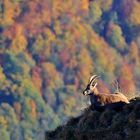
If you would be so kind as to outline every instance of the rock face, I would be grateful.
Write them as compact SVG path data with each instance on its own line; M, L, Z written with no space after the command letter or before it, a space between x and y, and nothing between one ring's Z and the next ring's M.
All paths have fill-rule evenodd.
M46 132L46 140L113 140L140 140L140 98L136 98L131 100L129 104L124 105L122 109L118 111L110 109L105 109L105 110L101 112L94 110L90 107L85 110L82 115L76 118L72 118L68 121L66 125L59 126L56 130L50 132Z

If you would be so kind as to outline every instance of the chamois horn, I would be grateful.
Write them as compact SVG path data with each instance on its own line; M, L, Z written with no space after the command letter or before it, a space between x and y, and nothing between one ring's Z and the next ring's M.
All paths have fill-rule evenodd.
M94 75L92 76L91 76L90 80L90 84L94 84L93 83L96 79L100 77L101 76Z

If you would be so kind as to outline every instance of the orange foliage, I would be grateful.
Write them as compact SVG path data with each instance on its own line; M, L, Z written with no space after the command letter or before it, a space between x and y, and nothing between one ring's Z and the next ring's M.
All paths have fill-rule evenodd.
M10 0L3 0L4 11L2 12L4 12L2 18L1 20L0 18L0 24L6 25L10 25L14 23L14 18L16 18L20 13L20 8L18 4L19 3L15 3Z
M30 1L27 3L25 3L25 7L27 7L28 8L30 12L27 12L26 14L26 10L22 17L22 23L27 30L31 35L36 35L36 33L38 33L42 31L42 28L41 27L45 25L49 25L51 21L51 2L44 0L38 1L39 0L35 1Z
M89 7L89 0L81 0L80 3L81 1L81 6L80 4L81 10L87 11Z
M36 67L32 69L32 80L34 84L39 90L40 91L41 91L42 85L42 80L41 73L41 69L38 67Z
M14 108L17 115L18 119L20 119L21 113L21 107L20 103L16 102L14 104Z
M136 90L135 85L135 84L132 71L132 67L130 67L127 63L125 66L124 64L121 68L121 75L119 79L120 86L123 92L131 96L133 96Z
M139 50L137 44L134 42L132 42L130 47L129 48L129 56L128 54L129 58L130 56L131 62L133 65L137 65L138 66L140 64L139 61L140 63L139 59L140 61L139 54Z
M61 85L61 78L57 70L56 69L54 64L47 62L49 63L42 63L42 71L44 76L45 84L46 87L51 87L52 89L56 89L59 85L60 83Z
M30 100L31 112L31 116L34 118L32 119L36 119L37 115L36 109L36 105L34 101L32 99Z
M77 64L76 59L74 56L72 59L72 57L75 53L75 48L68 46L67 47L63 49L60 53L60 59L62 63L62 65L66 68L74 68Z
M21 33L22 35L24 31L23 30L23 26L20 24L16 23L8 27L4 30L4 35L10 39L15 39L16 37L21 35Z
M25 50L27 43L27 41L24 35L24 33L23 26L20 24L15 24L13 25L8 28L6 28L8 29L4 31L4 35L8 37L8 38L12 40L11 46L10 47L10 51L11 49L14 53L18 53L24 50Z
M68 61L71 59L70 52L69 54L68 48L63 49L60 53L60 58L63 65L68 65Z

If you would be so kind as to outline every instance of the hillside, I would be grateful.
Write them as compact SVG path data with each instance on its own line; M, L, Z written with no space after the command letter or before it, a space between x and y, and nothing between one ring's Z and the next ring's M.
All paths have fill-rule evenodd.
M137 98L130 101L130 104L124 106L122 110L118 111L111 110L107 109L105 111L101 112L91 110L90 107L85 110L81 116L75 118L71 118L65 125L60 126L56 129L54 131L48 132L46 134L46 140L113 140L139 140L140 138L140 98Z

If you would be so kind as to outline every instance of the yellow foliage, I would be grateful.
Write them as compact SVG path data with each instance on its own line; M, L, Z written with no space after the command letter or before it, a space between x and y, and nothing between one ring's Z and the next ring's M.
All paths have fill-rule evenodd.
M56 20L54 23L54 28L56 35L58 35L62 34L62 32L61 25L59 20Z
M89 6L90 10L90 14L91 22L93 23L97 22L100 18L102 14L101 6L100 5L98 1L93 1L95 2L91 2Z
M16 53L16 54L25 50L27 43L26 38L22 35L19 36L13 40L11 47L12 52Z
M89 42L90 50L93 51L94 55L98 56L97 57L95 61L97 61L98 65L102 67L104 71L113 72L115 68L114 62L115 60L115 51L113 49L109 48L108 44L106 43L104 39L100 37L97 33L93 32L92 31L91 35L89 31L90 37ZM109 63L109 67L108 65Z
M5 126L3 127L7 127L8 123L6 119L5 120L4 116L0 116L0 125Z
M47 27L44 31L44 32L46 39L46 45L50 45L48 44L52 42L56 39L55 34L53 34L53 32L48 28Z
M42 49L44 45L44 40L42 36L40 35L39 35L36 40L34 47L34 50L37 52L41 50L42 50Z
M94 70L94 65L90 56L89 52L84 48L82 49L81 49L79 54L78 57L78 67L79 69L77 75L78 73L78 79L80 79L80 82L81 80L84 86L88 83L87 82L88 78L90 77Z
M87 35L86 26L85 28L86 25L79 23L81 22L76 22L75 25L76 31L74 31L79 33L77 35L79 36L75 36L79 39L81 39L82 42L86 44L88 40ZM76 34L75 33L75 35L76 35Z
M1 66L0 68L0 82L2 82L6 80L5 73L4 75L3 70Z
M133 7L129 17L128 17L130 22L134 25L140 25L140 2L139 2L135 0L133 3Z
M70 97L70 98L65 99L65 106L64 111L67 116L71 116L72 115L72 111L75 107L76 105L76 101L74 97Z

